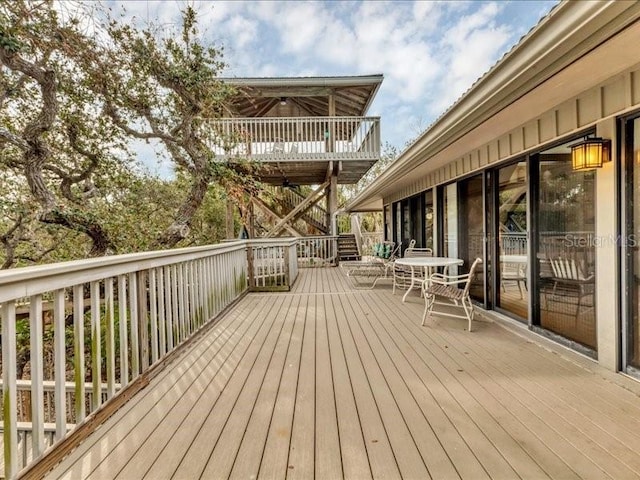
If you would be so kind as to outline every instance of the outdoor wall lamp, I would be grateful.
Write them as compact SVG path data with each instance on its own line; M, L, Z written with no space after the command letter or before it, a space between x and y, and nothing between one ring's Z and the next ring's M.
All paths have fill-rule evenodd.
M588 138L578 143L571 146L571 154L573 170L587 170L602 167L603 163L610 161L611 141L603 138L595 137L597 138Z
M280 100L280 105L284 105L283 106L287 104L287 97L281 97Z

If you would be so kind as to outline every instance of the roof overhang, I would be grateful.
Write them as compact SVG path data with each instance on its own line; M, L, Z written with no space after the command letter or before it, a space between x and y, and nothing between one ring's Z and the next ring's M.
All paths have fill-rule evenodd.
M631 46L640 44L640 2L588 2L566 1L558 5L514 47L400 155L391 166L346 206L349 211L362 211L374 208L381 209L384 198L413 183L419 178L508 131L513 127L547 111L560 102L603 81L638 62L637 48ZM603 44L616 36L608 46Z
M302 77L238 78L222 78L221 80L235 87L239 91L230 103L234 116L243 117L260 117L268 114L273 115L281 101L292 102L309 116L330 116L330 96L335 105L334 116L365 116L383 80L383 74L363 76ZM283 116L287 116L288 109L283 109Z

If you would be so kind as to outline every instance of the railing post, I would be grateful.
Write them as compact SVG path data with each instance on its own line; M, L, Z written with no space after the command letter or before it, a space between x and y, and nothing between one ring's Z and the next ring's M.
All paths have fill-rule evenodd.
M16 361L16 346L15 303L12 301L2 304L2 351L3 373L3 403L4 453L4 476L8 479L15 478L18 468L17 410Z
M284 281L286 286L290 288L291 286L290 277L291 279L290 270L290 246L282 246L283 252Z
M255 289L256 283L254 267L253 249L251 245L247 244L246 250L247 254L248 281L249 291L253 291Z
M146 371L149 367L149 347L148 314L147 291L147 278L148 272L145 270L137 272L137 286L138 318L139 326L138 330L140 350L141 372Z

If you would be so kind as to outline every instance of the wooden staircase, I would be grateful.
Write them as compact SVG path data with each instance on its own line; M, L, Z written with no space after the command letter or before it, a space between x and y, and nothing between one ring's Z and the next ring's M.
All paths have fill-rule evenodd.
M347 261L360 260L361 256L357 244L356 239L354 234L339 234L337 243L338 247L338 255L339 261Z

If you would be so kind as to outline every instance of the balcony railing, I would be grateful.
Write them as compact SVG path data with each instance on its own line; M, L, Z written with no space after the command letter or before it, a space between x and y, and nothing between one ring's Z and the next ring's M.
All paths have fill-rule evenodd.
M65 439L69 431L96 415L123 393L144 385L156 364L194 335L200 328L248 290L287 290L298 276L297 238L276 239L237 241L210 246L124 255L18 269L0 272L0 315L2 323L2 425L4 449L4 478L15 478L19 472L42 457L46 448ZM18 378L19 363L30 359L30 382ZM44 351L52 352L53 362L45 360Z
M224 158L243 158L271 162L315 160L378 160L380 153L380 128L379 117L281 117L279 118L231 118L212 120L208 125L210 129L211 146L217 157Z

